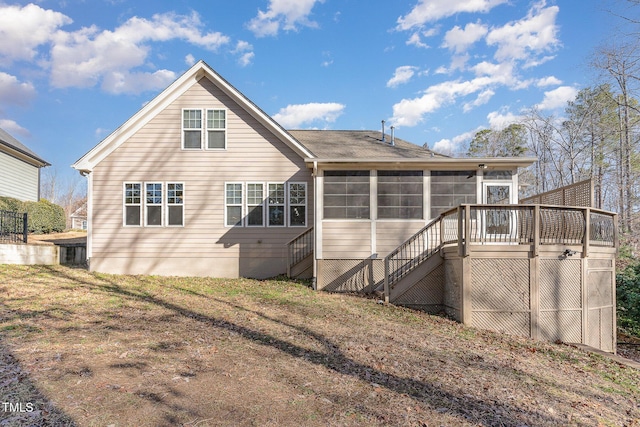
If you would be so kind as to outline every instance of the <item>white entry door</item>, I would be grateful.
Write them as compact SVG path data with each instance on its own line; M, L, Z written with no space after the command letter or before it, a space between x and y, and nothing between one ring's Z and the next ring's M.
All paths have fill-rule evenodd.
M483 209L482 220L483 228L483 234L486 241L504 242L508 242L515 232L516 217L515 217L516 211L507 207L496 207L495 209L489 208ZM512 189L512 183L499 183L483 182L483 203L487 205L506 205L511 203Z

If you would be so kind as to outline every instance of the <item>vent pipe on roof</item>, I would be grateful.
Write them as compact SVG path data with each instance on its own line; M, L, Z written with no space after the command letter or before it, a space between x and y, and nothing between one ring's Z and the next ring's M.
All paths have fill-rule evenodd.
M383 120L381 121L382 125L382 142L385 142L385 120Z
M394 130L395 129L394 126L392 126L390 127L391 133L391 139L390 143L392 147L393 146L395 145Z

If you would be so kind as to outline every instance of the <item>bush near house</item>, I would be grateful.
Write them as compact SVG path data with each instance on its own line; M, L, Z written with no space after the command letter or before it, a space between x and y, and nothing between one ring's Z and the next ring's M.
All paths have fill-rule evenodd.
M28 212L28 232L35 234L45 234L64 231L66 224L65 214L63 208L44 199L37 202L27 201L22 201L8 197L0 197L0 210L23 212Z
M624 333L640 337L640 261L635 261L622 269L616 276L617 311L618 319L618 326Z

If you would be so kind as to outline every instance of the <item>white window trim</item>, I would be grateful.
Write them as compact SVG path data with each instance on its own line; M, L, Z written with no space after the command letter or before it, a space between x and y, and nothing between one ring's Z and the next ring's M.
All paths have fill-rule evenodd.
M143 225L142 217L139 218L139 225L130 225L126 223L126 210L127 206L140 206L140 216L144 215L144 207L143 209L144 201L144 185L142 182L124 181L122 186L123 196L122 200L123 204L122 213L122 223L123 227L131 227L135 228L144 226ZM126 188L127 184L139 184L141 188L140 189L140 203L136 204L126 203Z
M163 224L167 227L175 228L176 227L185 227L185 192L186 187L184 182L178 181L168 181L165 183L166 187L166 191L163 198L163 202L166 206L165 212L165 216L163 216ZM182 185L182 204L176 204L174 203L170 204L168 200L169 196L169 184L178 184ZM182 225L169 225L169 206L182 206Z
M267 201L268 185L263 182L246 182L246 191L244 199L245 203L246 211L246 215L244 223L244 226L252 228L262 228L266 227L267 223L267 217L266 213L267 209ZM249 194L249 185L262 185L262 202L259 204L249 204L248 200ZM257 206L262 206L262 225L249 225L249 217L250 207L254 207Z
M164 226L164 204L165 186L163 182L157 181L149 181L143 183L143 203L144 207L143 211L144 221L144 226L152 228L159 228ZM147 188L146 188L148 184L161 184L161 195L159 204L155 203L147 203ZM160 216L161 220L159 225L149 225L148 222L147 208L150 206L160 206L161 211Z
M227 139L228 131L227 133L228 114L228 110L225 108L208 108L204 110L204 139L204 144L202 144L203 148L208 151L227 151ZM211 130L224 132L224 148L209 148L209 135L208 131L210 130L208 126L208 111L225 111L225 124L224 128L212 128Z
M299 228L306 228L308 221L308 210L307 206L308 204L308 200L307 196L308 188L307 182L301 181L295 181L293 182L287 182L285 193L286 197L285 202L287 206L286 213L287 214L286 223L288 227ZM291 225L291 219L290 210L292 206L305 206L305 216L303 225ZM291 194L290 189L292 185L303 185L305 193L304 204L291 204L291 200L290 196Z
M203 117L203 110L200 108L183 108L181 111L180 122L181 120L181 149L187 151L202 151L204 145L203 143L205 139L203 135L205 133L206 125L206 117L207 116ZM185 147L185 130L194 130L197 128L184 128L184 111L194 111L198 110L201 112L201 116L200 121L201 121L200 134L200 148L189 148Z
M288 187L285 182L267 182L265 202L266 208L266 227L281 228L286 227L288 223L288 217L287 213L288 209ZM284 192L284 202L282 205L278 204L273 204L273 205L269 203L269 185L282 185ZM269 222L269 206L282 206L283 210L284 220L282 225L271 225Z
M224 182L224 228L244 227L245 207L245 186L243 182L235 181ZM241 185L241 204L227 204L227 185L237 184ZM241 206L241 219L239 224L235 224L231 225L228 224L227 211L229 206Z

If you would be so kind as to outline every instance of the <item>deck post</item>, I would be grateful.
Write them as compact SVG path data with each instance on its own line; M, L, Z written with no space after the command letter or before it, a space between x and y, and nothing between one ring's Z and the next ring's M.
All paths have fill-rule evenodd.
M458 224L457 222L458 228L457 232L458 236L458 256L462 257L463 255L464 257L463 244L463 225L462 227L463 221L463 208L461 205L457 207Z
M470 205L466 205L465 208L464 231L464 255L465 257L469 256L470 250L471 250L470 245L470 240L469 242L471 231L471 224Z
M389 303L390 301L389 277L389 258L385 256L384 263L384 297L385 303Z
M589 247L591 231L590 216L591 211L590 208L584 208L583 213L585 222L584 223L584 229L583 244L582 257L584 258L588 257L589 251Z
M533 232L533 257L539 257L540 235L540 229L541 225L540 216L540 204L534 205L533 218L534 223Z

